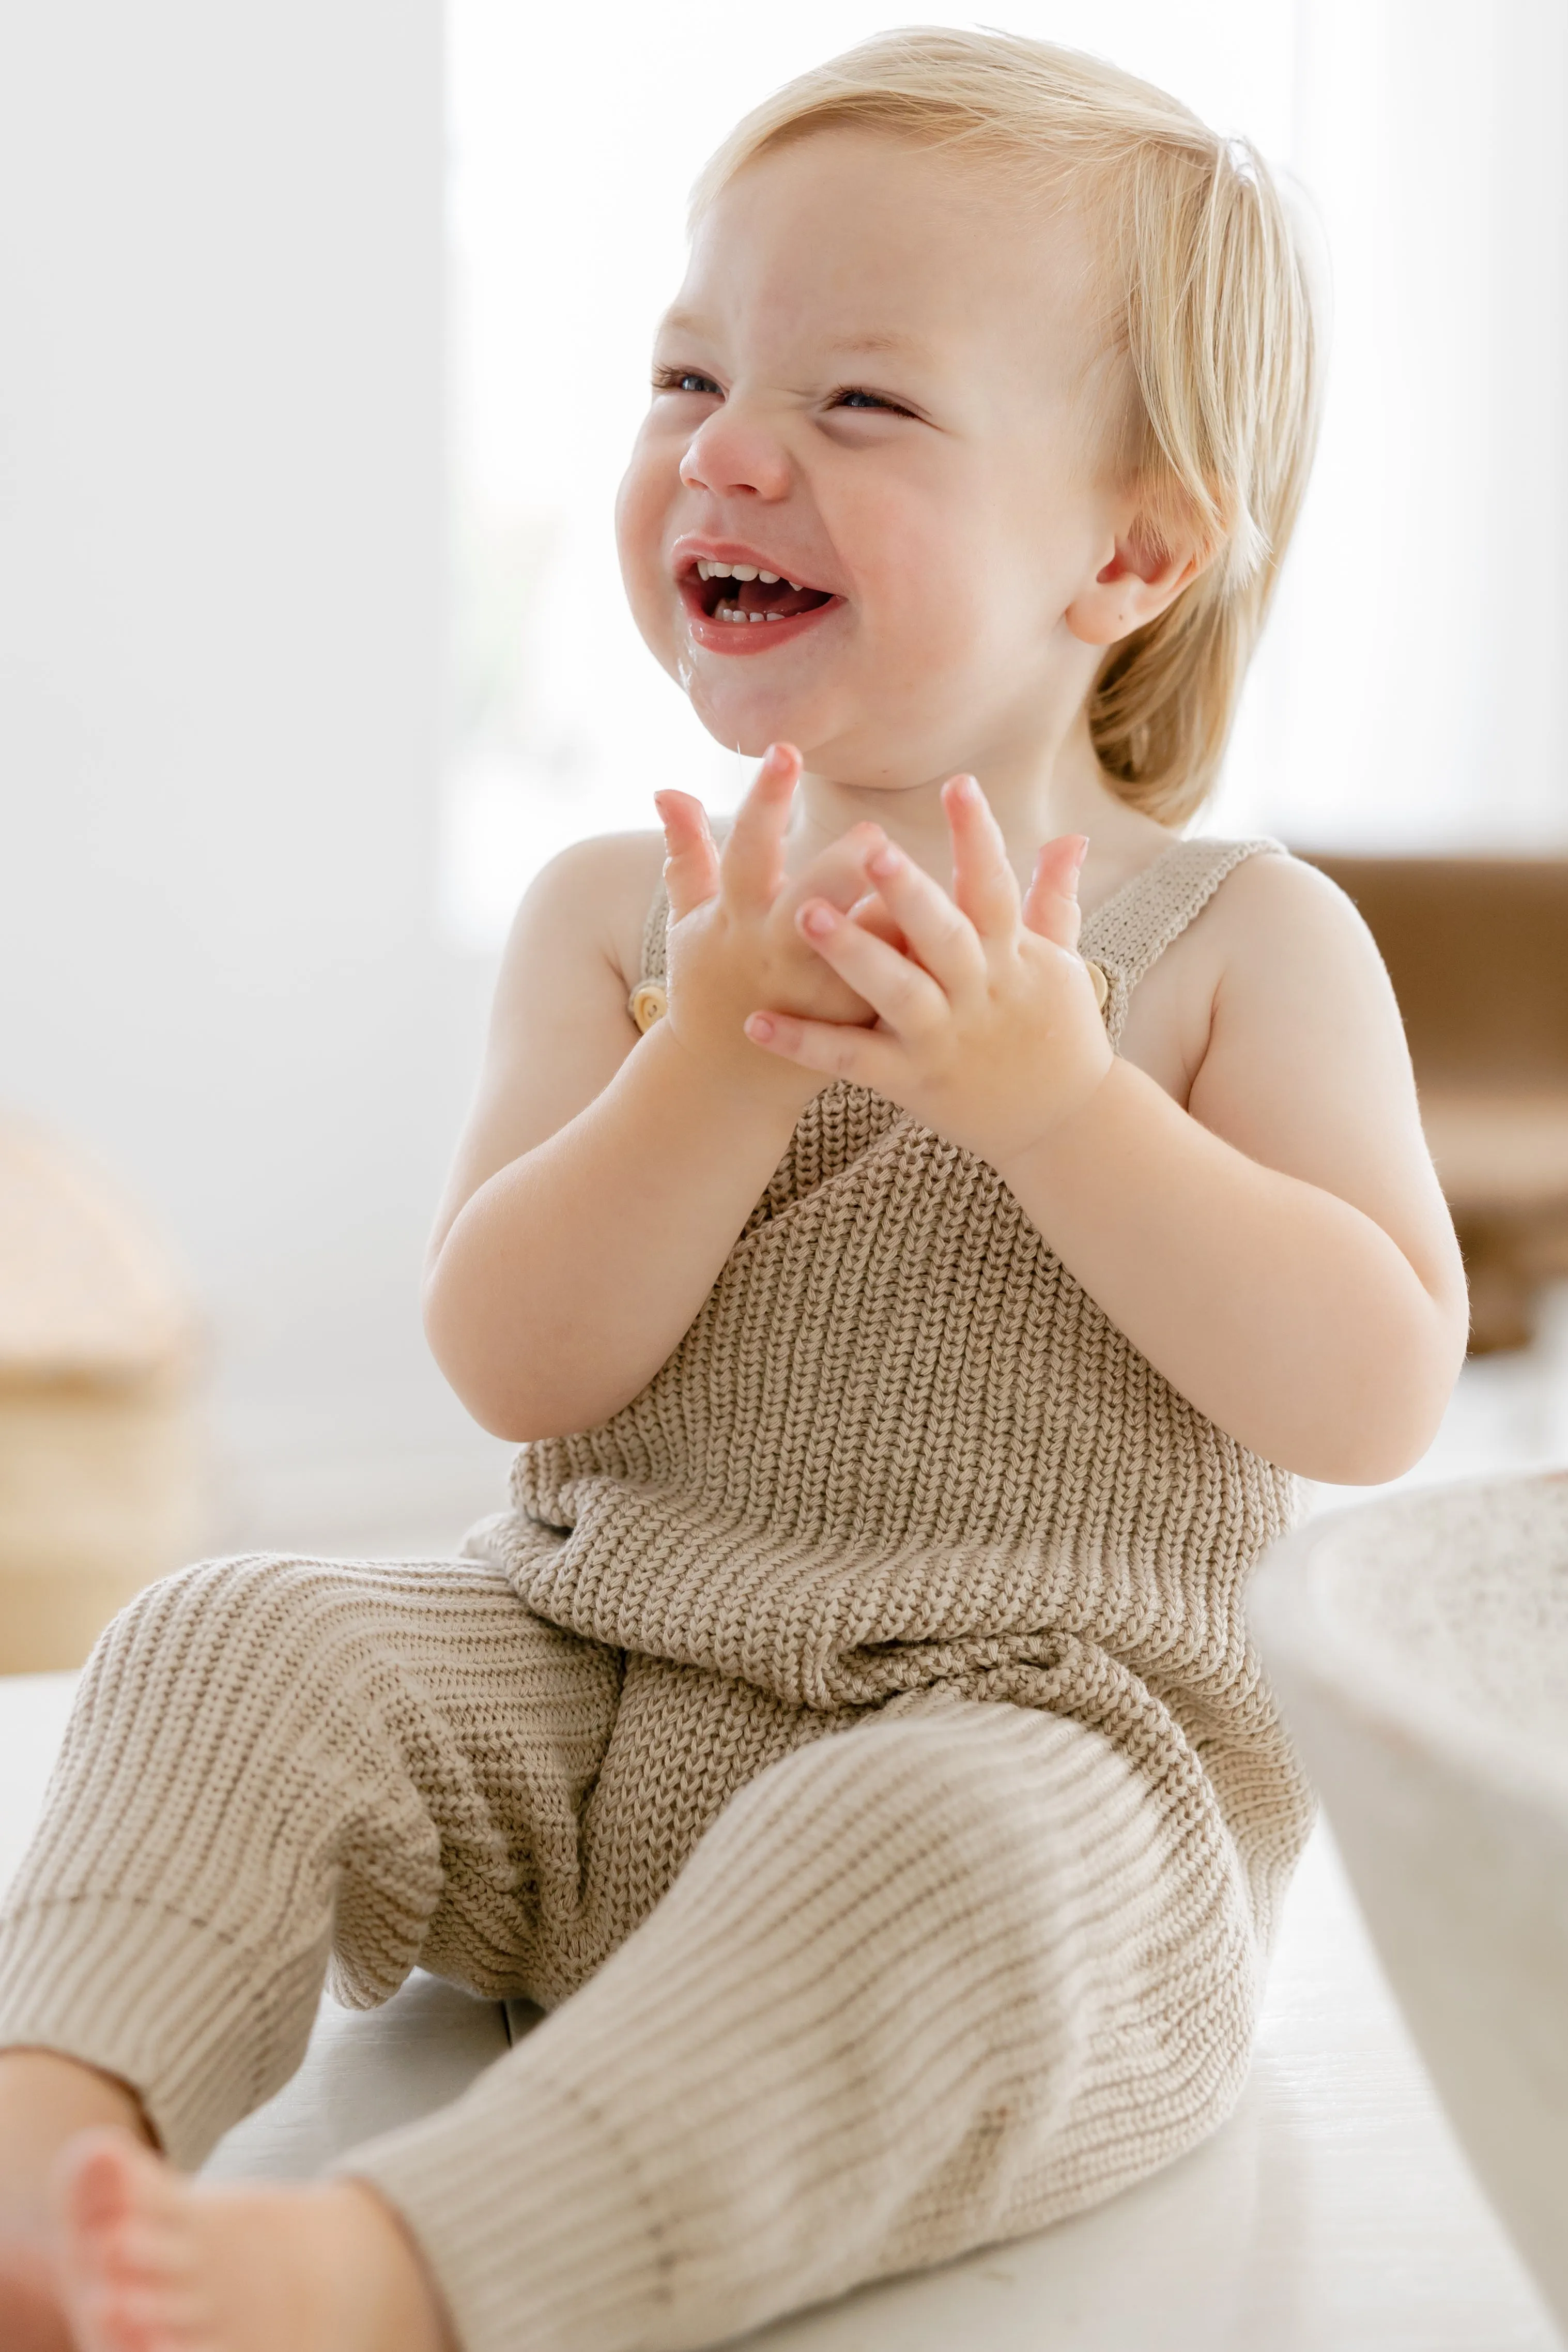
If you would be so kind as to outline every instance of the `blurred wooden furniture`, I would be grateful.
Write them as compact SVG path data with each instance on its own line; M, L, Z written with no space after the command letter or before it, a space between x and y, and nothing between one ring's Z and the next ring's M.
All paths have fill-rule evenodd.
M52 1139L22 1126L0 1126L0 1674L78 1665L108 1618L145 1583L180 1565L201 1548L203 1486L192 1392L196 1353L194 1316L161 1251L106 1182Z
M1365 856L1302 852L1355 900L1383 953L1405 1018L1429 1144L1459 1234L1471 1285L1472 1352L1521 1346L1531 1337L1533 1296L1543 1281L1568 1275L1568 857Z

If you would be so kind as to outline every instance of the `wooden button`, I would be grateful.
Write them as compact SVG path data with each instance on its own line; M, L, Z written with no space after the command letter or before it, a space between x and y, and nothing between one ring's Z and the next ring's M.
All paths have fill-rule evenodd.
M665 986L658 982L644 981L635 988L628 1000L628 1010L639 1031L645 1034L668 1011L668 994Z
M1091 960L1084 959L1094 988L1098 1007L1102 1013L1110 996L1110 983L1106 973L1100 964Z

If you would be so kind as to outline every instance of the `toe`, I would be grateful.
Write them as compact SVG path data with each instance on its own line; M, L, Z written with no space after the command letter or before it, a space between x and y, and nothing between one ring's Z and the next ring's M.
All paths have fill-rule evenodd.
M68 2234L110 2240L133 2236L145 2242L178 2226L184 2183L163 2158L151 2152L127 2130L101 2128L80 2134L68 2142L57 2162L55 2183L57 2213Z
M214 2340L200 2314L186 2307L184 2298L140 2282L100 2284L84 2292L70 2306L74 2341L79 2352L214 2352Z
M149 2159L129 2133L107 2128L82 2133L68 2142L56 2163L57 2200L60 2216L68 2230L95 2235L118 2230L147 2203L146 2173L157 2171L156 2159Z
M192 2339L181 2306L188 2301L189 2277L179 2210L182 2185L166 2165L123 2131L95 2130L70 2141L58 2161L56 2177L62 2295L80 2352L166 2352Z

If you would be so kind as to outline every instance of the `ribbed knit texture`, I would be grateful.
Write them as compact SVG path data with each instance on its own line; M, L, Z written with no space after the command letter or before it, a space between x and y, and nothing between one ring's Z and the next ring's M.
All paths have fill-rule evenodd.
M191 2164L299 2063L328 1959L345 1999L380 2000L418 1962L491 1996L531 1994L554 2013L453 2107L348 2158L404 2211L472 2352L632 2352L704 2344L860 2280L1045 2223L1111 2192L1194 2142L1227 2112L1245 2072L1261 1948L1310 1808L1246 1635L1241 1592L1254 1559L1291 1517L1292 1483L1196 1414L1084 1296L990 1170L862 1090L834 1086L812 1106L691 1330L641 1396L596 1431L522 1449L510 1512L477 1529L464 1559L396 1566L279 1559L218 1561L153 1587L105 1633L85 1679L38 1837L0 1919L0 2041L65 2048L136 2084L174 2159ZM1089 922L1083 946L1109 973L1113 1040L1138 978L1253 845L1180 844ZM654 910L647 977L662 971L663 909Z
M736 1796L651 1916L590 1983L443 2115L359 2150L343 2168L372 2180L407 2215L445 2289L466 2352L659 2352L715 2343L786 2309L1044 2225L1102 2199L1193 2145L1227 2114L1244 2077L1254 2009L1250 1936L1237 1881L1198 1845L1167 1837L1135 1775L1100 1737L1045 1713L923 1695L912 1706L796 1753Z
M513 1473L513 1513L479 1531L483 1547L537 1614L611 1646L688 1664L809 1711L860 1708L924 1685L1043 1707L1105 1731L1154 1786L1236 1839L1261 1937L1306 1831L1310 1804L1247 1635L1241 1595L1250 1566L1295 1517L1296 1482L1216 1428L1163 1378L1070 1276L993 1169L866 1089L837 1083L816 1097L701 1311L668 1362L635 1400L598 1429L523 1447ZM1240 860L1272 843L1180 842L1086 920L1081 946L1109 976L1108 1032L1118 1042L1131 988ZM663 977L664 908L657 900L645 936L645 980ZM724 1739L714 1731L711 1769L725 1772ZM651 1720L649 1750L670 1749Z

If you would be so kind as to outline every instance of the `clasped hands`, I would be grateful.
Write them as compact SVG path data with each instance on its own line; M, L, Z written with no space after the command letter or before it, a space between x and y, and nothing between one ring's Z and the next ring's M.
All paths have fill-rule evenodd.
M772 747L721 848L714 842L700 802L674 790L655 795L668 849L668 1024L688 1050L752 1083L774 1065L767 1082L806 1101L830 1078L871 1087L1004 1173L1089 1100L1113 1061L1088 968L1076 952L1082 836L1061 836L1040 849L1027 891L1021 894L995 820L974 778L956 776L942 791L952 849L952 898L870 821L852 827L791 882L784 876L784 837L802 760L790 746Z

